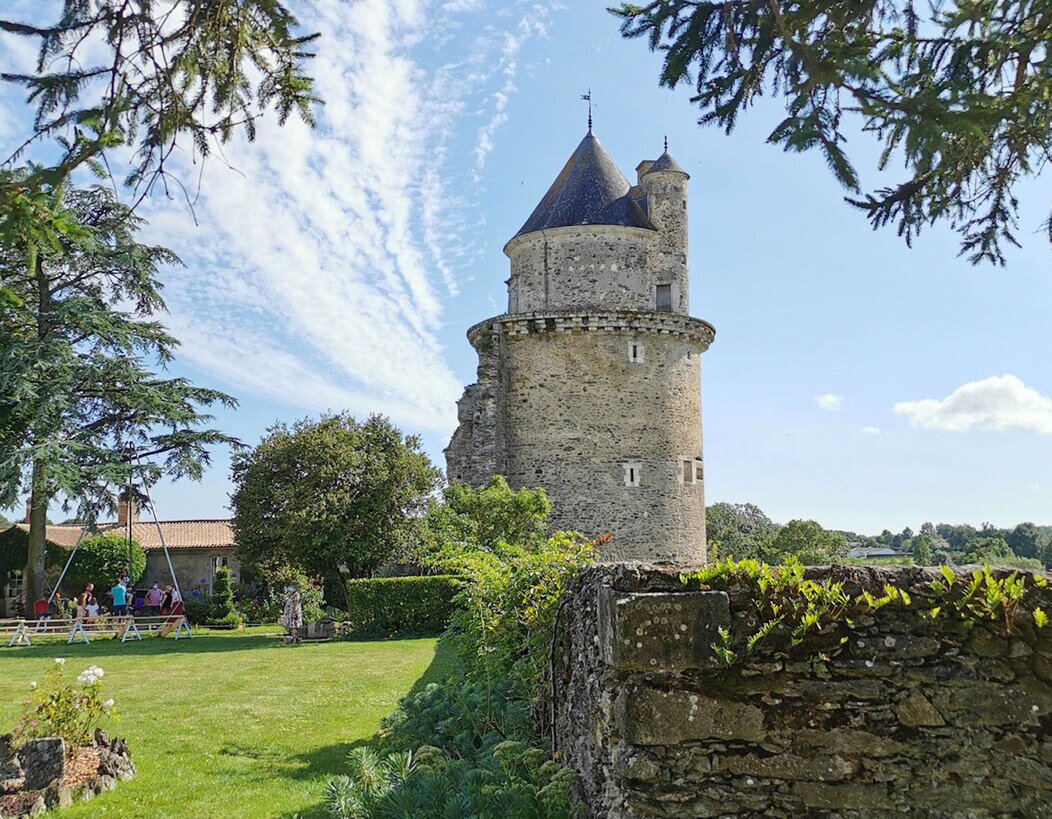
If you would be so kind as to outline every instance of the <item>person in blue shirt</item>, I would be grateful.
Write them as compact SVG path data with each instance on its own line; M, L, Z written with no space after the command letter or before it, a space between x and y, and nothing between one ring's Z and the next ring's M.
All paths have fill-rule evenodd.
M113 601L113 615L119 617L126 616L127 612L127 595L125 586L118 582L111 590Z

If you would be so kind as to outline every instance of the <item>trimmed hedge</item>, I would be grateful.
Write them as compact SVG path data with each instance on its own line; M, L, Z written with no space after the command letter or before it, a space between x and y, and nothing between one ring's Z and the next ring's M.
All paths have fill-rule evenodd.
M433 575L349 580L347 584L347 619L344 629L347 636L376 638L439 635L446 629L455 608L454 597L458 589L458 578L451 575Z

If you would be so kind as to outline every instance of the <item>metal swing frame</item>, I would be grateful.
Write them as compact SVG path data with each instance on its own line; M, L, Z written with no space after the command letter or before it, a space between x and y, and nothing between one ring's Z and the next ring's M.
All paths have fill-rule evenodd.
M193 635L185 615L185 603L163 534L148 484L144 483L143 487L145 491L148 506L151 512L175 591L184 606L184 610L178 625L174 630L175 639L192 638ZM50 594L47 601L49 607L59 589L92 522L84 524L63 569ZM87 636L84 632L82 625L75 618L68 642L73 643L75 637L83 637L84 642L88 642ZM120 639L122 643L126 641L129 630L133 631L133 638L142 639L133 620ZM131 529L130 524L131 516L129 512L129 529L128 539L130 552L131 541L130 534ZM131 494L129 490L127 503L131 504ZM135 456L134 461L140 460ZM131 484L127 487L130 491Z

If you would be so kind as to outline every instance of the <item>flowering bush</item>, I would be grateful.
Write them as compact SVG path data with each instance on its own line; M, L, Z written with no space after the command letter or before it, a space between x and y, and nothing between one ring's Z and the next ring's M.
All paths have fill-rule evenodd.
M29 687L34 693L33 699L25 703L25 710L12 732L15 745L21 745L28 739L48 737L63 737L68 755L72 754L75 749L88 744L96 729L105 718L119 719L112 699L103 700L101 681L105 673L100 667L92 666L80 673L73 684L67 683L64 676L64 658L56 658L47 673L43 684L33 681Z

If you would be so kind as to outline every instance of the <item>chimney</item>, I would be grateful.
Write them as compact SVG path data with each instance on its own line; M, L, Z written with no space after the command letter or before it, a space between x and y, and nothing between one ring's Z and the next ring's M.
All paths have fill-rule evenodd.
M643 160L636 166L637 178L637 183L642 185L642 178L650 169L654 162L653 160Z
M133 492L130 497L127 490L121 492L118 499L118 526L126 526L130 518L131 522L135 523L139 521L139 499L137 493Z

